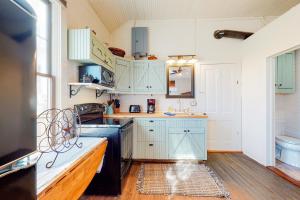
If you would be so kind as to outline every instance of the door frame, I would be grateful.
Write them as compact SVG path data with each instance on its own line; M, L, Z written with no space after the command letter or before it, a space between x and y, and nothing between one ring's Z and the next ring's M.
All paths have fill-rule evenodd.
M267 119L266 129L267 135L266 141L267 153L266 165L269 166L274 166L276 165L275 152L275 123L276 125L275 116L276 116L275 103L276 90L275 86L276 76L275 72L276 68L276 57L285 53L287 53L291 51L300 50L300 45L298 45L280 52L273 55L269 57L267 57L266 62L267 66L266 70L267 90L266 89L267 94L266 99L267 107L267 111L266 115Z

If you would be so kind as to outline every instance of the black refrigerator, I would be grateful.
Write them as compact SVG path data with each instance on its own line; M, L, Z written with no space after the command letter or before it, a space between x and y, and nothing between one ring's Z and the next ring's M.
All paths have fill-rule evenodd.
M35 15L31 7L27 4L25 0L0 0L0 199L27 200L36 199L36 98L36 65L35 61L36 47L36 22Z

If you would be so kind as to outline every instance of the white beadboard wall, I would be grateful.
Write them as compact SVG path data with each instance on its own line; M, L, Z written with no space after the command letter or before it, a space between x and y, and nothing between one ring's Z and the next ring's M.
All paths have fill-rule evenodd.
M282 94L276 94L275 101L275 113L276 131L276 135L287 135L295 137L300 138L300 125L299 121L300 117L300 50L296 50L296 92L292 94L280 95Z
M187 54L196 54L200 64L217 63L241 63L241 48L242 40L224 38L220 40L215 39L213 36L214 31L220 29L228 29L255 32L261 28L267 23L275 19L275 17L266 17L264 18L243 18L221 19L192 19L170 20L142 20L134 21L130 20L115 30L111 34L111 42L112 46L122 48L126 50L126 56L130 56L131 48L131 28L134 26L145 26L149 28L149 54L155 54L159 59L166 60L168 55ZM121 95L121 111L128 111L129 105L132 104L137 104L142 105L143 110L146 111L146 102L147 98L155 98L158 104L157 109L159 111L167 111L169 106L179 109L180 104L178 99L166 99L164 95ZM192 100L190 99L182 99L181 102L182 108L188 108ZM195 78L199 77L199 66L198 64L195 74ZM196 81L196 96L198 92L197 90L199 81ZM203 111L197 108L196 112L201 112Z
M105 42L110 42L110 34L104 25L101 20L90 5L86 0L73 0L68 2L68 7L63 9L62 14L62 62L61 75L62 73L61 82L61 100L63 108L68 107L73 107L74 104L94 102L106 102L109 96L105 95L100 98L96 99L95 94L95 90L86 89L82 89L78 94L70 99L69 96L69 89L68 82L78 82L78 69L79 63L68 60L67 53L67 29L72 28L80 28L89 27L96 31L96 36L100 41Z

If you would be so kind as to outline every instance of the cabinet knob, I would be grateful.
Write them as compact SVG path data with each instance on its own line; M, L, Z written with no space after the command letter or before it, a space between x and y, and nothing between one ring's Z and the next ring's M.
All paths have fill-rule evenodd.
M153 129L149 129L150 133L151 132L155 131Z
M151 120L148 122L152 123L155 121Z
M149 88L149 86L146 86L146 88Z
M282 86L281 82L279 85L280 86Z
M128 86L128 88L131 88L131 86Z
M152 88L152 86L149 87Z
M149 144L149 146L155 146L153 144Z
M187 132L190 132L190 130L187 130Z

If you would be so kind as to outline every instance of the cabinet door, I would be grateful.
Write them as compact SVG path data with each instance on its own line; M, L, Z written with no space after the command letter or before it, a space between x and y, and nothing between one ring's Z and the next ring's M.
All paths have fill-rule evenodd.
M134 92L147 92L149 91L148 78L148 62L144 61L133 62L133 88Z
M293 92L295 88L295 56L293 51L292 53L288 53L281 55L277 57L276 76L277 92L286 93Z
M156 93L160 93L165 94L166 92L166 72L165 63L161 61L149 61L149 75L148 73L149 79L149 92Z
M169 159L192 159L205 160L205 134L197 134L189 132L183 132L179 129L177 133L170 133L168 134L169 138Z
M94 56L95 56L102 61L106 60L105 59L105 49L102 45L95 37L96 36L92 36L92 42L91 40L92 48L92 52Z
M131 75L130 62L125 60L119 61L121 59L117 58L116 59L115 72L115 76L116 90L122 92L130 92L131 90L132 85L131 80Z
M106 49L105 56L105 63L110 67L113 72L114 70L114 61L112 53L111 54L110 50Z

